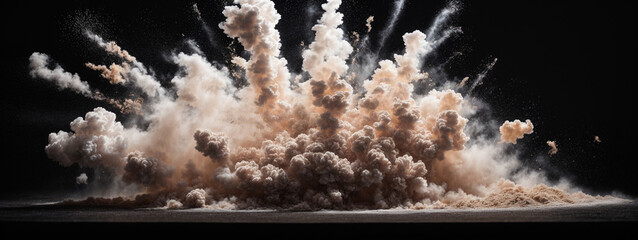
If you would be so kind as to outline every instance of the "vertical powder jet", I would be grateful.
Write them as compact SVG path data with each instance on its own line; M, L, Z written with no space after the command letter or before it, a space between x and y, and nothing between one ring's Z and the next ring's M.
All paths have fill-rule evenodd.
M380 39L379 48L376 52L378 53L383 46L384 46L387 39L391 34L393 31L400 14L402 11L405 4L405 0L397 0L394 2L394 6L392 14L390 19L385 28L382 30Z
M366 34L362 41L358 44L355 58L350 69L355 69L349 73L356 81L359 84L371 75L378 64L381 51L388 37L392 33L398 19L406 1L394 1L394 8L390 19L387 25L380 31L379 48L375 51L366 50L370 47L370 36ZM460 8L459 3L455 1L450 1L446 7L437 14L434 21L430 27L424 31L427 37L428 49L420 58L423 58L447 40L447 39L455 34L462 34L461 28L455 27L451 27L448 25L450 18L456 14ZM365 22L369 32L371 28L371 23L374 17L370 16ZM357 62L357 58L362 58ZM418 68L422 68L419 64ZM354 89L358 91L359 89Z
M63 166L77 165L81 167L107 170L113 174L111 187L122 195L131 190L144 197L131 198L125 203L141 207L243 209L265 208L290 209L327 209L446 208L536 206L555 203L563 204L593 201L599 198L546 186L540 176L530 185L519 185L511 180L530 179L520 175L520 165L515 155L507 153L508 144L499 144L499 137L487 138L475 133L476 129L489 129L485 123L473 121L470 100L451 89L433 89L424 95L415 95L413 83L428 77L421 66L426 55L445 39L438 29L454 11L443 11L428 32L429 36L418 30L403 34L404 50L391 58L379 61L370 78L363 81L361 93L354 94L353 85L344 79L351 72L360 73L347 62L354 50L342 27L341 0L329 0L321 6L324 11L313 28L314 40L301 54L303 58L302 70L310 79L293 88L286 60L280 56L280 36L276 26L281 19L273 2L264 0L236 0L234 5L225 7L223 14L227 19L218 25L227 36L238 41L250 56L246 58L235 56L233 62L244 69L248 86L238 89L233 86L230 69L209 62L199 54L174 53L170 58L180 69L164 88L143 63L113 42L106 42L98 35L88 32L87 37L108 53L119 57L121 62L109 66L86 63L87 67L97 70L110 82L140 91L140 101L129 99L116 103L145 112L139 117L150 124L125 128L115 114L99 107L70 123L71 131L51 133L45 150L49 157ZM61 70L47 68L47 56L34 52L31 66L33 77L46 79L78 93L91 95L88 85L76 76ZM534 131L531 121L506 121L500 129L501 142L513 143ZM397 1L396 19L405 1ZM80 176L76 180L83 183L88 179Z
M321 6L325 11L318 22L312 29L315 33L315 39L302 54L303 58L303 62L302 69L310 74L311 79L302 85L303 91L311 94L314 99L312 105L322 108L320 118L318 122L322 130L328 131L326 133L330 135L334 133L339 126L339 119L343 113L347 110L353 90L350 84L341 78L348 69L346 61L353 50L352 46L344 39L344 31L338 27L342 24L343 13L335 12L341 3L341 0L331 0Z
M213 48L217 48L219 47L214 37L215 37L214 33L207 23L206 22L202 17L201 13L198 7L196 2L192 6L193 10L196 14L197 19L199 20L202 25L202 29L206 35L208 39L210 44Z
M289 82L290 74L286 66L287 62L285 59L279 57L281 44L279 33L275 27L281 17L274 8L274 3L269 1L260 1L238 0L239 6L227 6L222 13L226 16L226 20L218 25L229 37L237 39L251 55L249 60L242 59L241 57L237 57L232 61L237 62L246 70L246 77L251 85L248 88L255 94L254 98L257 105L263 106L263 111L276 111L278 100L284 98L289 90Z
M394 7L389 20L386 25L379 34L380 36L378 42L378 47L375 51L368 50L370 47L370 39L368 35L366 35L358 48L357 52L357 56L360 49L364 49L363 59L357 67L355 64L356 71L351 73L356 75L360 80L356 81L359 82L366 78L370 77L371 73L375 68L378 63L379 55L385 44L388 38L393 32L397 21L403 9L404 3L405 5L405 0L396 0L393 4ZM371 22L373 21L373 17L371 16L366 19L366 25L369 33L372 27Z

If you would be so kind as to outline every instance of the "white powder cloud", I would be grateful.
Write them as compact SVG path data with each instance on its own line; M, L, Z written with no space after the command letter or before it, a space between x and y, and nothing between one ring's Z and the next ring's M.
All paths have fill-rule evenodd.
M76 178L76 184L80 185L81 184L87 184L88 180L88 176L84 173L82 173L77 177Z
M45 148L48 157L56 161L63 166L69 166L73 164L77 164L81 167L96 167L100 166L111 167L120 167L124 165L123 157L126 155L128 144L127 138L123 135L124 129L120 122L115 121L115 114L99 107L86 114L85 118L79 117L70 123L71 132L60 131L49 135L49 143Z

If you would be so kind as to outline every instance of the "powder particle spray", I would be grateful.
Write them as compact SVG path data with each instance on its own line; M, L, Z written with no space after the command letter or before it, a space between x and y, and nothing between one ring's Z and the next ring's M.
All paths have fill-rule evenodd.
M412 82L427 78L427 74L421 70L422 58L434 48L424 33L418 30L402 35L405 50L391 59L380 61L372 76L355 89L345 78L351 66L347 64L353 49L340 26L344 15L338 11L341 0L330 0L322 6L324 13L313 28L315 39L303 52L303 70L311 78L291 88L291 75L286 60L280 56L280 36L276 26L281 17L272 2L264 0L236 0L234 5L225 7L223 14L227 19L218 26L229 37L237 40L249 54L248 58L235 56L232 62L244 69L248 86L236 90L228 69L209 62L199 54L174 53L170 59L182 69L170 82L172 86L164 88L153 74L141 62L117 45L87 31L86 36L106 51L121 58L122 62L107 65L85 64L111 83L127 86L140 93L136 100L116 100L102 97L97 100L135 103L136 116L149 124L145 127L124 127L113 113L98 107L71 122L71 131L51 133L45 150L49 157L63 166L77 164L81 167L96 169L94 178L110 179L110 186L99 185L104 190L99 201L106 203L123 200L109 197L137 195L121 204L143 207L245 209L256 208L313 209L448 208L530 206L591 201L598 198L579 193L572 194L543 184L542 177L514 170L521 168L515 156L504 153L509 144L500 144L497 139L472 138L482 124L468 120L477 111L461 94L449 89L433 89L425 95L415 96ZM31 76L54 82L60 89L69 89L89 97L96 95L78 75L66 72L59 66L49 70L47 54L35 53L30 58ZM501 142L512 143L533 131L532 122L515 120L501 125ZM403 6L403 1L397 1L393 20ZM78 177L78 183L91 183L90 179ZM194 5L198 18L202 15Z

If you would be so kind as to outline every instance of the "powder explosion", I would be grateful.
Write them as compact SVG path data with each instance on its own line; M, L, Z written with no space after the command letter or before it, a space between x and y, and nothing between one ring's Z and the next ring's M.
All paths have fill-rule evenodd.
M338 12L341 0L330 0L322 6L323 14L314 27L315 39L302 52L303 61L302 70L310 78L301 82L301 73L291 73L284 58L280 57L280 35L275 27L280 19L273 2L262 0L236 0L234 5L225 7L223 14L227 19L218 25L227 36L238 41L249 55L248 59L233 54L231 62L240 72L207 61L193 43L196 54L176 53L171 58L181 69L172 79L170 87L163 87L150 69L121 47L87 30L85 36L108 53L119 58L120 62L102 65L87 62L85 66L96 71L111 84L118 84L135 90L137 97L120 99L110 98L91 88L87 82L57 66L50 68L52 61L48 55L36 52L29 57L32 77L50 81L57 86L112 105L143 126L125 128L113 113L98 107L71 122L71 131L51 133L45 151L49 157L64 167L76 164L85 169L94 169L94 182L83 173L76 180L78 184L89 184L95 197L69 204L113 204L139 207L251 209L256 208L299 209L469 208L527 206L594 201L601 198L562 190L570 187L565 184L560 188L548 187L540 173L522 169L515 155L505 153L506 147L534 131L531 121L506 121L500 128L501 138L487 137L481 131L494 131L485 123L469 121L480 109L475 106L480 103L457 92L469 79L464 77L461 85L450 84L421 96L414 93L414 82L428 79L428 74L422 71L422 60L449 36L461 32L458 28L442 29L448 17L459 9L453 2L440 13L427 35L418 30L402 35L405 51L389 59L365 63L355 63L353 54L366 54L369 41L366 33L363 41L349 42L341 28L343 14ZM382 42L388 37L403 5L403 1L397 1L391 22L382 32ZM238 89L233 84L236 74L247 81L249 85ZM372 28L373 16L365 20L368 33ZM483 72L474 83L470 92L485 77ZM194 4L193 9L206 28L198 8ZM366 69L376 69L366 75Z

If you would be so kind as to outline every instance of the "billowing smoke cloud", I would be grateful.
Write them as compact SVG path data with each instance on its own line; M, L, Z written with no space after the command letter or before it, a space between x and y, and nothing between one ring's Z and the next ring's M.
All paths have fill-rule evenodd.
M557 143L554 141L548 141L546 142L547 144L550 148L550 151L549 149L548 153L550 156L556 154L558 152Z
M224 161L228 159L229 153L228 139L222 134L218 134L211 132L207 130L196 130L194 137L196 141L196 145L195 149L201 152L205 156L210 157L214 162Z
M88 180L88 175L87 177L86 173L82 173L77 177L76 178L76 184L80 185L81 184L87 184Z
M529 134L533 133L533 123L529 120L524 121L526 122L522 122L517 119L512 122L506 120L503 124L499 129L501 134L501 141L508 143L516 144L518 139L522 139L525 134Z
M184 202L185 207L192 208L200 208L205 206L206 204L206 191L202 189L195 189L191 191L186 195L185 204Z
M349 69L346 60L353 50L352 46L344 38L344 31L338 27L342 24L343 14L336 11L341 4L341 0L331 0L321 6L325 11L318 22L312 29L315 33L315 41L310 44L308 49L304 50L302 55L304 60L302 68L310 74L311 78L301 89L310 89L309 93L314 97L313 105L324 108L324 110L317 122L320 127L327 134L331 135L335 133L336 129L340 127L340 123L337 117L341 116L346 110L350 103L348 101L353 91L352 87L344 80L340 77Z
M49 135L49 143L45 148L48 157L56 161L63 166L70 166L75 163L82 167L100 167L98 166L118 168L124 166L123 158L126 154L128 142L124 135L124 128L120 122L115 121L115 114L99 107L85 115L85 118L79 117L70 123L71 132L60 131Z
M91 97L92 95L90 88L87 82L81 80L78 75L67 72L61 67L56 65L56 67L52 69L48 67L50 60L48 55L43 53L34 52L29 58L30 64L29 63L30 75L34 78L40 78L54 83L60 90L65 89L69 89L84 96Z
M249 87L256 94L255 101L258 105L265 105L267 109L271 110L276 107L276 100L285 96L290 84L289 82L290 74L286 66L287 62L284 58L279 58L281 44L279 33L275 27L281 17L275 9L273 2L267 1L259 1L239 0L240 7L234 6L227 6L222 13L228 18L218 26L230 37L237 39L251 55L250 60L246 60L240 57L236 57L233 62L241 62L240 66L244 67L246 71L246 77L251 85Z
M262 208L299 209L456 208L530 206L575 203L600 199L581 193L570 193L546 185L542 176L527 174L517 160L496 137L490 138L484 131L492 131L485 123L471 120L477 109L472 107L476 100L469 99L451 89L433 89L424 95L415 95L413 83L428 77L421 66L425 57L445 35L438 29L452 12L443 12L432 30L435 40L418 30L402 35L405 49L391 58L375 62L371 77L362 82L358 93L349 79L350 73L359 74L361 69L347 64L354 50L342 28L343 14L338 11L342 1L330 0L322 6L323 14L313 27L314 41L304 48L302 69L310 78L291 87L292 76L280 54L280 36L275 26L281 18L272 2L264 0L237 0L236 5L225 7L223 14L227 19L218 26L231 38L236 39L250 55L248 59L234 55L232 62L243 69L249 86L234 88L230 69L209 62L199 54L174 53L170 59L180 68L168 88L162 87L143 64L114 43L109 44L96 35L86 35L109 53L119 56L123 62L108 67L91 64L86 65L99 70L112 83L143 90L144 115L139 117L150 124L124 128L111 112L99 107L72 122L70 132L52 133L45 149L49 157L64 166L77 164L81 167L108 169L115 174L116 188L136 187L140 196L120 203L146 207L242 209ZM514 143L533 130L532 122L505 122L500 129L502 142ZM396 19L404 1L397 1Z
M136 151L129 154L126 158L126 164L124 167L124 173L122 177L122 181L129 183L135 183L147 186L161 186L165 184L167 178L171 176L173 171L166 166L160 161L139 151Z
M173 199L171 199L167 201L167 203L166 208L171 209L179 209L183 207L183 205L180 201Z

